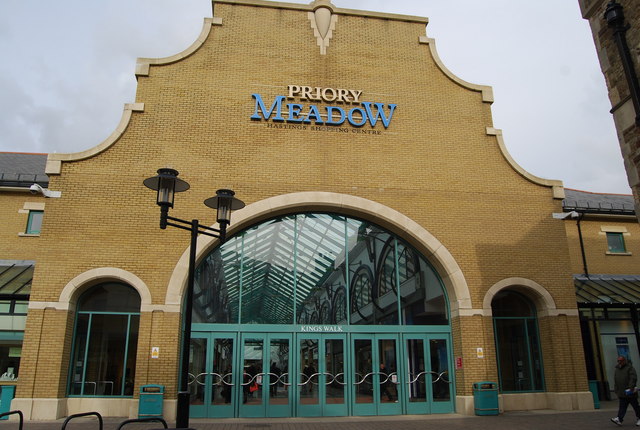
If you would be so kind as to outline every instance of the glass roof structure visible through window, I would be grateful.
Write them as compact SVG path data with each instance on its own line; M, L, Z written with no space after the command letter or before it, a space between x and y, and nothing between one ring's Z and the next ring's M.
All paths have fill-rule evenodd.
M294 324L448 324L448 314L444 290L438 276L426 259L392 234L371 223L334 214L306 213L285 216L265 221L234 236L204 259L197 269L194 290L193 323Z
M590 274L588 277L584 275L574 275L574 283L578 305L583 304L636 304L640 303L640 275L614 275Z
M31 286L35 265L35 261L23 260L0 260L0 295L27 299L30 294Z

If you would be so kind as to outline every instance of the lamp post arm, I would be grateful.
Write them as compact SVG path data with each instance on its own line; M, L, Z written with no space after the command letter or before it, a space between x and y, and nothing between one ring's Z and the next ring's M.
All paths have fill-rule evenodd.
M222 244L224 242L226 230L226 226L223 222L220 229L218 229L201 224L196 220L197 223L196 228L197 233L221 239ZM165 226L170 226L178 228L189 231L192 231L193 227L192 222L187 221L182 219L166 215L162 220L161 218L161 225L163 221Z

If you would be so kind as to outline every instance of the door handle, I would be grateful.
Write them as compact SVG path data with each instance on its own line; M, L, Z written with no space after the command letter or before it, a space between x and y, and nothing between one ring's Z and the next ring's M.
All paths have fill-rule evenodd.
M411 384L416 383L421 376L428 374L436 375L438 377L434 380L432 380L432 383L435 383L441 380L445 382L450 384L452 382L445 378L445 375L448 375L448 370L439 373L434 371L423 371L417 374L415 378L411 379L412 375L413 374L409 374L409 376L407 384Z

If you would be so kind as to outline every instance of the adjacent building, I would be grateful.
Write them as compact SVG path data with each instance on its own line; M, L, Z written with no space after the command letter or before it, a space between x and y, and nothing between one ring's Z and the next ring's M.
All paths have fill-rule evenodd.
M640 70L640 8L635 0L579 0L583 18L587 19L591 27L599 60L606 82L612 107L611 111L615 124L629 182L635 197L636 214L640 205L640 82L637 77Z

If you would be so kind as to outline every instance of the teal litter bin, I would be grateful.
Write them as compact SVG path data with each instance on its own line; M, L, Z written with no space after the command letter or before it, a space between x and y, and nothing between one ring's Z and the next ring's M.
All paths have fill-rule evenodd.
M155 385L144 385L140 387L139 408L138 418L162 417L163 412L163 408L164 386L160 385Z
M595 409L600 409L600 404L598 390L598 381L596 380L589 380L588 382L589 386L589 390L592 394L593 398L594 406Z
M482 382L477 382L473 384L473 390L475 413L477 415L499 415L498 390L498 384L494 382L484 381Z
M4 385L0 387L1 391L0 392L0 413L5 413L10 411L11 402L14 397L15 393L15 385ZM6 420L10 417L6 416L0 419Z

